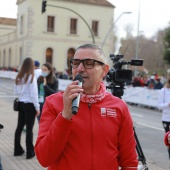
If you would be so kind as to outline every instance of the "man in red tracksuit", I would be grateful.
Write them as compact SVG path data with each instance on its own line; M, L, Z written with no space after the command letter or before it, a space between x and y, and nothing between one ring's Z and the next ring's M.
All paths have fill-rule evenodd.
M119 166L123 170L137 170L138 162L135 148L136 144L134 137L133 124L129 111L125 103L120 99L107 92L104 83L102 83L103 78L107 75L109 68L102 50L99 46L92 44L85 44L77 48L73 61L71 62L72 68L73 78L77 75L81 75L83 79L83 83L82 87L78 85L78 81L74 81L67 87L65 91L47 97L43 109L38 136L35 147L36 156L41 165L48 168L48 170L118 170ZM77 97L81 93L79 109L76 115L72 114L72 100Z

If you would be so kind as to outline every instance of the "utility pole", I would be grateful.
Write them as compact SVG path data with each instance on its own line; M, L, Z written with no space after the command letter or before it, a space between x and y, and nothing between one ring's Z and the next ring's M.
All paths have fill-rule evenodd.
M139 1L139 6L138 17L138 21L137 25L138 23L137 27L137 31L136 44L136 52L135 55L136 53L135 57L136 61L138 58L139 44L139 31L140 17L140 2L142 1ZM135 66L134 73L134 77L138 76L137 75L138 70L137 66Z

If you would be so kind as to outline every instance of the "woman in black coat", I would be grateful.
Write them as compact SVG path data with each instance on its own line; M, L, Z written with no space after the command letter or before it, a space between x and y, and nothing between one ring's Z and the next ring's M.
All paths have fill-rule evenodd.
M45 98L50 95L56 93L58 90L58 80L55 76L53 72L53 68L52 64L51 64L47 62L42 65L42 73L40 77L39 77L37 81L38 89L38 95L40 106L40 115L38 117L38 121L40 121L40 119L42 112L43 105L45 101Z

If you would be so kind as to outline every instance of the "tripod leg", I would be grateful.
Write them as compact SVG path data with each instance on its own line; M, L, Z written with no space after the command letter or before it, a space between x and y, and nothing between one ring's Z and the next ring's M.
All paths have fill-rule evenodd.
M138 155L138 160L142 162L142 164L146 166L146 159L144 155L141 147L136 133L135 128L133 128L134 132L134 134L136 142L136 148ZM145 170L149 170L147 169L149 168L145 169Z

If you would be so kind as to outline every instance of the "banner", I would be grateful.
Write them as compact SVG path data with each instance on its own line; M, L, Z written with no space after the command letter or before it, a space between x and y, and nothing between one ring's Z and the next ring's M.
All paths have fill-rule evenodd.
M126 102L148 106L157 108L158 99L160 90L150 89L149 89L146 87L138 87L127 86L124 90L124 95L122 96L122 100L124 100ZM4 78L15 79L17 72L11 71L0 71L0 78ZM58 90L60 91L64 91L68 85L69 84L73 81L71 80L58 79L59 81L59 85ZM107 86L107 82L105 82L106 87Z

